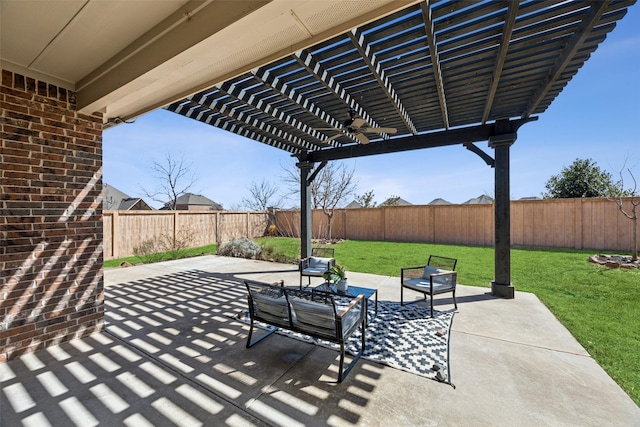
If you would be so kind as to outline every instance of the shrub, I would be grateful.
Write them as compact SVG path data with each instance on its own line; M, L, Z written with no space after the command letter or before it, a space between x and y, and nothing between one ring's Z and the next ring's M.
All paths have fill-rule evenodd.
M152 238L143 241L139 246L133 248L133 252L135 256L139 258L142 263L151 263L156 262L161 260L162 256L158 247L158 243L157 238Z
M261 247L262 251L262 259L268 261L276 262L281 263L291 263L296 264L297 260L276 249L275 247L271 246L264 245Z
M168 254L171 259L176 259L180 258L180 255L183 250L191 246L194 240L194 233L188 229L181 229L175 236L171 234L162 234L159 239L159 245L160 251Z
M241 238L237 240L233 238L231 241L221 245L218 250L218 255L236 257L251 259L259 259L262 251L261 247L256 243L246 238Z

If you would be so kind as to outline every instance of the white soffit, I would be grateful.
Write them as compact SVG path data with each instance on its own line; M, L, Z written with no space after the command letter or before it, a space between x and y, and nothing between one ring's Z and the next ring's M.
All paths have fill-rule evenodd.
M78 107L84 113L103 112L106 120L116 117L128 119L160 107L210 86L416 3L421 0L126 0L0 0L0 65L4 68L53 83L77 92Z
M221 29L205 39L185 49L176 55L146 70L135 78L114 82L107 79L122 77L123 68L134 69L137 65L135 59L116 68L105 78L99 79L78 90L78 105L86 112L101 111L105 114L105 121L118 117L125 120L155 109L267 63L403 8L420 0L337 0L333 1L321 0L304 1L298 0L274 0L238 20L223 25ZM188 26L207 25L198 20L198 14L192 14L187 21ZM166 43L171 44L171 33L167 33L164 40L159 40L154 48ZM142 51L140 59L146 54Z
M166 17L185 4L188 0L156 1L142 1L138 0L122 1L67 0L0 0L0 57L3 67L74 90L78 81L147 32Z

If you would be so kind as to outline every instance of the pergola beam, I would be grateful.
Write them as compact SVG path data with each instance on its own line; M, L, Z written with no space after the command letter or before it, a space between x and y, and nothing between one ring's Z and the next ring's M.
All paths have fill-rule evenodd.
M302 153L298 156L301 161L318 162L360 157L429 148L462 144L468 144L481 141L487 141L492 137L504 134L515 134L520 126L528 122L537 120L536 116L514 120L503 120L498 122L424 134L395 138L370 144L349 146L306 153Z

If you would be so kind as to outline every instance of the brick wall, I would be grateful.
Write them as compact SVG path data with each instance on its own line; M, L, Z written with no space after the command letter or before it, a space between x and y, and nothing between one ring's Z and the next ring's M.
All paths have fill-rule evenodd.
M104 313L102 258L102 206L101 202L102 140L102 120L99 114L88 116L76 112L74 92L2 69L0 100L0 134L1 138L0 171L0 361L86 335L102 329Z

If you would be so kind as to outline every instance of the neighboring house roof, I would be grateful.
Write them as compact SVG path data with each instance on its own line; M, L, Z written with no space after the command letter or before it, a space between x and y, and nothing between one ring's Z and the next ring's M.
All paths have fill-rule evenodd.
M103 186L103 205L105 210L153 210L153 208L146 203L142 198L134 198L123 192L108 184L104 183Z
M176 209L179 210L197 209L218 210L223 210L222 205L204 196L191 193L186 193L176 198ZM165 203L163 209L167 209L168 203Z
M448 205L452 204L452 203L444 199L440 198L437 198L428 203L428 205Z
M383 202L382 201L381 206L412 206L413 204L399 197L396 199L394 196L393 198L389 198Z
M350 209L363 208L362 204L354 200L355 201L353 201L344 207L347 209Z
M518 200L542 200L542 198L535 196L531 196L529 197L523 197Z
M494 199L487 195L482 195L477 197L470 199L463 203L464 204L492 204Z

